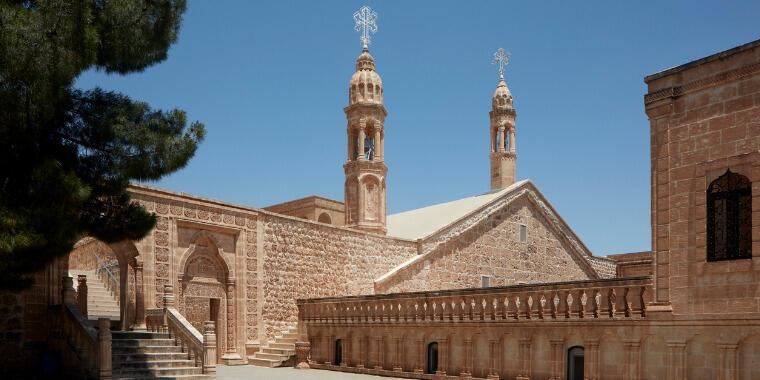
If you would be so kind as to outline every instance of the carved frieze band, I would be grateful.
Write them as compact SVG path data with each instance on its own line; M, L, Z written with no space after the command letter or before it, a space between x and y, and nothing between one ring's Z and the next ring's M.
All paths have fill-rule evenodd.
M701 79L679 86L671 87L659 90L645 95L645 104L649 104L668 97L676 97L705 88L721 84L725 82L734 80L760 72L760 63L757 63L728 71L706 78Z

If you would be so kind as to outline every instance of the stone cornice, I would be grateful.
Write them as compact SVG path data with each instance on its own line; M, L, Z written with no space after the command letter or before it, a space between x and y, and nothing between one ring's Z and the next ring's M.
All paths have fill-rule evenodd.
M648 93L644 97L644 104L648 105L662 99L671 98L675 98L683 95L710 87L716 86L730 81L734 81L738 79L758 73L760 73L760 62L735 69L727 71L678 86L669 87Z

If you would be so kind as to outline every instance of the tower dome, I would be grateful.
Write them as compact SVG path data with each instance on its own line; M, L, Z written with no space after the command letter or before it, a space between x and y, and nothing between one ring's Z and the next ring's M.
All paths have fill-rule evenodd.
M511 93L504 80L503 76L500 76L500 79L496 89L495 90L492 99L492 107L494 110L498 109L500 110L513 109L513 99Z
M349 106L358 103L368 103L383 104L383 93L382 80L375 70L374 60L367 47L364 47L362 52L356 61L356 71L352 76L350 80L349 97Z

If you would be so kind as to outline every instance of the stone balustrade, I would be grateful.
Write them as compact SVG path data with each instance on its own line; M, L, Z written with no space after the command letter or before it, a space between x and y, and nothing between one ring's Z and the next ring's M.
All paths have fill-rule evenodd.
M148 330L154 332L168 332L178 346L182 347L182 352L188 352L188 360L193 360L196 367L202 367L203 374L216 374L216 355L217 348L214 321L205 321L203 333L198 332L174 306L173 286L166 284L164 288L163 300L164 308L146 309L146 325Z
M53 315L52 321L62 340L51 343L56 351L60 353L65 367L76 371L68 374L75 376L102 379L110 379L112 375L111 358L111 343L110 320L106 318L98 318L98 329L94 328L87 319L86 314L82 313L77 305L81 301L76 298L74 290L72 277L64 276L62 280L62 294L64 303L60 307L60 313ZM86 303L86 286L83 295ZM82 288L82 282L80 278L80 291ZM85 372L76 372L80 370Z
M646 305L649 298L651 281L647 276L638 278L612 279L468 289L318 299L298 300L299 318L302 322L339 324L344 323L394 323L434 321L457 322L478 322L501 321L509 322L532 321L548 321L590 319L640 319L646 317Z

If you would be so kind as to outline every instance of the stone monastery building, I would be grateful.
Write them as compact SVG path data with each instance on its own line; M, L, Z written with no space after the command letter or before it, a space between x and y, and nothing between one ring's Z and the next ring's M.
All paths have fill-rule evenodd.
M344 202L315 196L257 209L141 185L131 185L131 197L159 217L155 229L142 240L108 245L88 237L81 240L70 255L37 275L35 287L18 295L3 295L0 311L0 336L4 371L43 364L66 368L70 374L95 378L212 375L217 364L293 365L412 378L567 379L760 379L760 40L646 77L649 90L643 101L650 120L652 187L652 251L606 257L594 256L530 180L517 180L516 115L512 95L502 75L491 98L490 125L483 125L483 136L490 136L491 190L479 195L386 216L386 175L391 174L385 164L385 92L373 58L365 45L348 84Z

